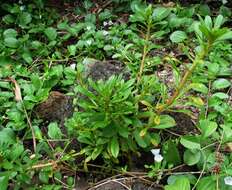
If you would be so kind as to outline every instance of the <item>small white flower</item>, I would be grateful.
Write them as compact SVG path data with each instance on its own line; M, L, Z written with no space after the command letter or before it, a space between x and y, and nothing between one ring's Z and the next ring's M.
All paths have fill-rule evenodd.
M103 34L104 36L108 35L109 32L105 30L103 30Z
M110 20L108 23L109 26L113 25L114 23Z
M88 40L86 41L87 45L91 45L92 41L90 40Z
M20 6L20 10L22 11L25 10L25 6Z
M152 149L151 151L154 156L160 154L160 149Z
M160 149L152 149L151 151L154 156L154 160L157 162L161 162L163 159L163 157L160 153Z
M163 160L163 156L159 154L154 156L154 160L157 162L161 162Z
M232 186L232 177L230 176L228 176L224 178L224 181L226 185Z
M74 64L71 64L70 67L71 69L75 70L76 66L75 62Z
M228 3L228 1L226 0L222 0L223 5L224 4Z
M105 20L103 23L103 26L107 26L108 24Z
M87 28L87 30L91 30L91 26L87 26L86 30Z

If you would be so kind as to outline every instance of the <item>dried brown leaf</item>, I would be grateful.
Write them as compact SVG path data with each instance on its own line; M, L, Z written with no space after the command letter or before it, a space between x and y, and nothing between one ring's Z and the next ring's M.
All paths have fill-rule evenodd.
M22 101L21 90L19 85L16 80L10 77L8 78L9 80L10 81L14 84L15 88L14 89L15 99L17 102Z

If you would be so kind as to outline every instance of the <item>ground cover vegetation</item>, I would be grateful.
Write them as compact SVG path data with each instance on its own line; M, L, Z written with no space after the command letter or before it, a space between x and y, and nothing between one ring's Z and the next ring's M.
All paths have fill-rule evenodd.
M0 184L1 190L12 189L42 189L46 190L61 189L104 189L205 190L232 190L232 184L232 56L231 5L229 1L167 1L118 0L106 1L60 1L26 0L24 1L5 1L1 3L0 36Z

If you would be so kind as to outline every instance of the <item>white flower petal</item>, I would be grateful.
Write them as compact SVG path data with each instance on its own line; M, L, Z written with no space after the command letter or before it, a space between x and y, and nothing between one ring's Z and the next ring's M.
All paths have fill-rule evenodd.
M163 160L163 156L159 154L154 156L154 160L157 162L161 162Z
M224 178L224 181L226 185L228 185L232 186L232 177L230 176L228 176Z
M87 28L87 30L91 30L91 26L87 26L86 30Z
M152 154L155 156L155 155L159 155L160 153L160 149L151 149Z
M75 70L76 66L76 64L71 64L70 67L71 69Z

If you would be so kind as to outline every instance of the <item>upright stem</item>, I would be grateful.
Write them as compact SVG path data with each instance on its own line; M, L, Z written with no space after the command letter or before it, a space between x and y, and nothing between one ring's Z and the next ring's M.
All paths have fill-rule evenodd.
M139 84L143 73L145 62L146 57L148 52L148 44L150 37L151 24L150 21L147 25L147 30L145 38L145 43L143 49L143 53L141 62L139 72L137 78L137 84Z
M179 85L176 89L174 93L170 98L166 100L165 104L159 105L156 106L157 113L160 113L164 111L167 107L171 106L178 97L182 90L189 78L190 77L197 66L205 57L208 53L209 48L211 43L208 43L206 47L202 50L202 53L197 56L193 62L192 66L186 71Z

